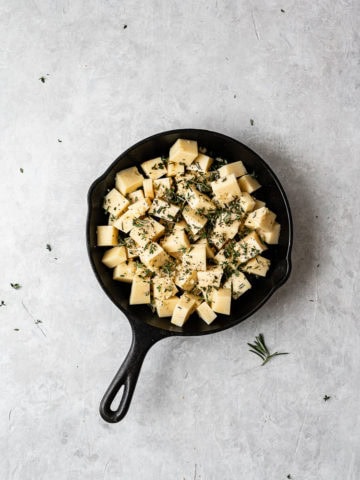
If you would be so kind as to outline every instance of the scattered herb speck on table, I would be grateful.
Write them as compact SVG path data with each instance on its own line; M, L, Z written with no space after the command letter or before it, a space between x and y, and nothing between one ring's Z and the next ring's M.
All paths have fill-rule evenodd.
M23 173L24 171L24 169L22 168L20 168L20 172Z
M16 290L21 288L21 285L17 283L10 283L11 287L15 289L16 289Z
M325 394L323 398L323 399L325 402L329 400L330 398L331 400L331 396L329 396Z
M62 143L62 140L61 139L57 139L58 142L61 143Z
M6 303L2 300L1 300L0 304L0 308L2 306L6 306Z
M255 123L253 119L250 119L250 125L253 126L254 126L254 122Z
M127 24L124 24L123 27L123 29L126 29L127 28Z
M276 356L282 355L286 355L289 353L287 352L277 352L270 354L270 352L265 343L264 337L262 333L255 337L254 343L248 343L248 344L251 348L249 351L259 356L263 361L264 362L260 365L262 366L266 364L270 359Z
M52 248L50 244L48 244L47 243L46 248L48 251L52 251Z

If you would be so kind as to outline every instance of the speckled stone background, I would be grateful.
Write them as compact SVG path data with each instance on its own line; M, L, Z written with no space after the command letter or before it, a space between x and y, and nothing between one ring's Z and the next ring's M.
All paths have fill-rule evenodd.
M324 1L166 1L4 0L0 3L0 110L1 214L0 299L7 304L0 307L0 480L283 480L358 480L360 476L360 437L359 218L359 49L360 5L357 0ZM158 343L147 356L128 416L117 426L104 423L98 413L99 400L130 346L131 334L127 321L103 294L90 268L85 245L86 194L89 186L125 148L153 133L179 127L198 127L219 131L243 141L260 154L277 173L288 194L294 216L295 236L292 279L255 316L229 331L201 338L175 338ZM262 367L245 343L262 331L271 349L291 352ZM20 290L11 289L10 282L22 284Z

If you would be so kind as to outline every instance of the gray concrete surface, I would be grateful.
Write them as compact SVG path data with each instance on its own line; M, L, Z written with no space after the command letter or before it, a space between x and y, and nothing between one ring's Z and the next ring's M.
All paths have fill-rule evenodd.
M0 5L0 108L1 216L0 299L7 303L0 308L0 479L5 480L98 480L283 480L359 480L360 472L359 232L359 28L360 8L357 0L328 1L166 1L3 0ZM98 402L130 346L130 329L126 320L102 293L90 268L85 247L86 194L90 184L118 154L138 140L159 131L185 126L214 129L239 139L261 154L277 173L288 194L294 215L295 235L292 279L254 317L227 332L202 338L176 338L157 344L147 356L129 414L120 425L106 425L98 415ZM262 367L245 344L263 331L270 348L291 352ZM19 282L23 288L14 290L9 283Z

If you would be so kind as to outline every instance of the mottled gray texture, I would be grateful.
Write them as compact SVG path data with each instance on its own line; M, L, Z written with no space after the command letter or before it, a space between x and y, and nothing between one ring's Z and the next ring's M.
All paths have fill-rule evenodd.
M7 305L0 308L1 391L0 408L0 480L77 480L81 479L167 480L283 480L289 473L294 480L356 480L360 479L359 276L359 62L359 1L329 1L166 1L4 0L0 6L0 102L1 220L0 297ZM86 193L90 184L118 154L138 140L159 131L185 126L214 129L239 139L260 153L276 171L288 194L294 215L295 235L292 279L253 318L226 332L201 338L176 338L159 343L148 353L128 417L119 425L106 425L98 415L98 402L130 345L130 329L126 320L103 294L90 268L85 246ZM246 343L263 331L270 347L291 352L261 368L257 357L248 352ZM20 282L23 288L13 291L9 282ZM324 393L332 396L325 404Z

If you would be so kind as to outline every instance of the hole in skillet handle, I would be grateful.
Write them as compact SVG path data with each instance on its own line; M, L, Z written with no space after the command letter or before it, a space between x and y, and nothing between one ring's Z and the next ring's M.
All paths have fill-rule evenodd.
M128 353L125 359L105 393L100 405L99 411L102 418L107 422L112 423L116 423L123 419L129 408L142 365L144 359L149 349L158 341L169 335L162 331L149 326L139 320L129 319L132 329L132 342Z

